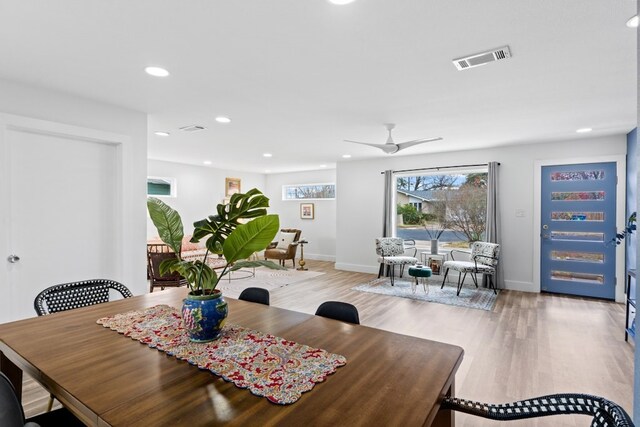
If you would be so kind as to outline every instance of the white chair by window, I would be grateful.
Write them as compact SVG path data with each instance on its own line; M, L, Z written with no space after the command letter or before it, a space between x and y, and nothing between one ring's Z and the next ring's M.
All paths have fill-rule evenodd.
M414 265L419 261L414 257L404 256L405 250L403 239L399 238L394 238L384 237L382 238L376 238L376 251L380 265L378 278L383 275L385 266L387 267L387 273L389 273L391 285L394 285L395 266L400 265L400 277L402 277L405 264L406 265Z
M478 285L476 275L480 273L486 276L489 281L489 286L496 294L496 282L495 278L499 259L500 245L486 242L473 242L470 257L470 261L456 261L453 256L454 252L469 253L462 251L452 250L450 254L452 259L443 263L443 268L445 271L441 288L443 288L450 269L459 272L457 290L457 295L459 295L467 275L469 272L477 289Z

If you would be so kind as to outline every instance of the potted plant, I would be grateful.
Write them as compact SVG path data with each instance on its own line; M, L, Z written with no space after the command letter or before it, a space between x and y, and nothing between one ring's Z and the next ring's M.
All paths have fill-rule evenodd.
M216 214L194 223L194 230L191 242L196 243L205 238L206 251L202 260L186 260L181 258L184 233L182 220L178 212L159 199L151 197L147 200L148 211L162 241L170 247L176 254L175 258L163 261L160 266L160 274L177 272L187 280L190 292L183 302L183 322L193 342L207 342L218 338L228 312L227 304L217 286L223 276L241 268L263 266L275 269L285 269L270 261L260 260L247 260L254 253L265 249L273 240L279 229L279 215L268 214L266 209L269 205L269 199L256 189L252 189L245 193L233 194L227 204L217 204ZM219 274L207 264L207 258L211 255L224 256L225 264Z
M621 233L617 233L615 237L612 240L618 245L620 245L627 235L631 235L636 228L636 212L633 212L628 219L626 225L624 229Z

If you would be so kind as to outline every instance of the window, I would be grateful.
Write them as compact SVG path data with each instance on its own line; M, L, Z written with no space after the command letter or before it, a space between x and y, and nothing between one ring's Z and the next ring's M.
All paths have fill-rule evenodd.
M174 178L152 177L147 177L147 196L164 197L176 197L176 183Z
M336 189L335 183L328 183L324 184L311 184L289 185L283 185L282 192L282 200L300 200L331 199L335 199Z
M462 170L446 174L405 175L396 177L396 237L415 240L418 247L426 248L430 247L430 240L438 239L441 248L469 248L469 242L483 240L486 228L487 184L487 175L486 168L476 170Z

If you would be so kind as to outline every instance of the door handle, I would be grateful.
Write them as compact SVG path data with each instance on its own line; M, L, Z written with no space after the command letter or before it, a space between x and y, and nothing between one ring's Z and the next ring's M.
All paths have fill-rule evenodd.
M14 254L7 256L7 261L10 263L18 263L16 262L20 261L20 257Z

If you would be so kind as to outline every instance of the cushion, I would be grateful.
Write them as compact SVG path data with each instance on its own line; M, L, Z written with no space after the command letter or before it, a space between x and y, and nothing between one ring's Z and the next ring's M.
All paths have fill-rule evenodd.
M277 249L288 249L290 244L292 244L294 241L296 233L293 233L281 232L278 239L278 242L276 246Z

